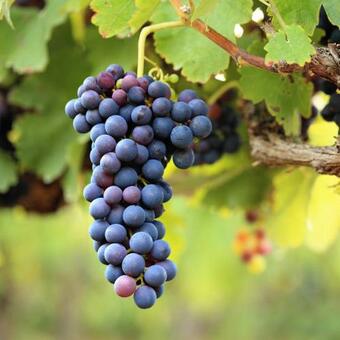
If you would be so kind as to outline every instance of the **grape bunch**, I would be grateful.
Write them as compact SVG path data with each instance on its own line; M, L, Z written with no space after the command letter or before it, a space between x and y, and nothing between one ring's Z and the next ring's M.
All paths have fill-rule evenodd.
M213 132L206 138L202 140L194 146L195 158L195 165L208 164L212 164L222 157L225 153L229 154L237 152L241 145L241 141L240 136L237 131L237 127L239 126L239 118L237 112L231 107L227 105L220 107L217 103L210 107L209 115L216 119L212 119L213 125Z
M89 230L99 261L107 266L105 274L107 280L113 284L116 294L122 297L134 296L135 304L141 308L150 308L163 293L164 283L173 279L176 274L176 265L168 258L171 249L164 239L165 227L158 219L164 211L163 204L172 198L172 190L169 184L163 180L164 169L171 158L177 167L183 169L190 167L194 162L193 144L211 133L212 125L210 120L207 116L208 108L205 102L197 97L196 93L190 89L182 91L175 102L171 100L171 89L167 84L148 76L138 77L132 72L125 72L121 66L113 64L96 77L87 77L77 91L78 98L70 100L65 107L66 115L73 119L73 128L80 133L90 132L92 144L90 155L93 170L91 181L84 189L84 198L91 203L89 210L94 221Z

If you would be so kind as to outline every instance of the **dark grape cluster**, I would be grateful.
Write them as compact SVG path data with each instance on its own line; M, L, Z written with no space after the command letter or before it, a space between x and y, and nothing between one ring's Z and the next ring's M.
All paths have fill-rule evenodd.
M125 72L119 65L113 64L96 77L88 77L78 89L78 98L70 100L66 105L65 112L73 121L74 129L80 133L90 132L92 144L90 159L93 165L92 181L84 189L84 197L90 204L90 214L95 220L91 226L89 232L101 263L107 265L105 274L108 281L114 284L114 290L121 298L133 295L136 305L141 308L150 308L162 294L164 283L173 279L176 274L176 265L168 259L170 248L167 242L163 240L165 229L163 224L156 220L164 211L163 204L172 198L172 189L163 178L164 170L171 157L178 168L188 168L195 162L192 146L196 141L209 135L212 129L211 121L207 116L208 108L205 102L197 97L196 93L190 90L185 90L179 94L178 101L172 101L170 87L165 83L147 76L137 78L134 72Z
M206 138L202 140L194 146L195 158L195 165L207 164L211 164L220 159L222 155L234 153L238 151L241 145L241 138L237 131L240 122L238 114L231 106L225 105L221 107L217 104L212 106L211 106L209 115L212 117L213 127L213 132Z
M334 25L331 23L323 6L321 6L321 10L320 10L318 27L324 30L325 31L325 35L321 38L321 43L326 44L329 42L334 43L340 43L340 32L339 27Z
M325 106L321 113L322 117L327 121L332 121L336 123L339 128L340 128L340 94L334 93L330 96L330 98L329 103Z

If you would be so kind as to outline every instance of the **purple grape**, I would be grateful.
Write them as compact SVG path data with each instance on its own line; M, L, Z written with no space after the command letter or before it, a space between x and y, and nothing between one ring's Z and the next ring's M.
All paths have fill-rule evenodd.
M135 186L130 186L126 188L125 188L123 192L123 198L126 203L130 204L134 204L138 203L141 197L141 192L139 188Z
M108 204L113 205L119 203L122 199L122 190L117 186L111 186L107 188L106 188L104 192L103 196L105 200Z
M152 249L153 245L153 240L149 234L144 232L137 232L131 236L129 243L131 250L136 253L143 254L147 254Z
M128 92L128 98L131 103L138 104L143 104L145 100L145 92L141 87L137 86L134 86L130 88Z
M116 147L116 154L118 158L122 161L127 162L133 161L137 156L138 155L138 151L136 143L131 139L126 138L119 141Z
M143 145L148 145L152 141L154 137L154 133L152 128L148 125L144 125L142 126L137 126L133 129L132 134L132 139L136 142Z
M110 213L107 218L108 223L113 224L122 224L123 222L123 217L124 207L120 206L122 205L117 205L112 208Z
M169 246L167 242L163 240L156 240L153 244L152 250L151 251L151 255L154 259L159 260L164 260L169 256L171 251Z
M104 172L111 175L116 173L120 170L121 166L121 163L116 154L112 152L108 152L110 153L106 153L100 160L100 165Z
M126 255L122 262L122 269L125 274L130 276L133 277L138 277L144 270L145 266L145 262L144 258L140 255L135 253L131 253L127 255Z
M121 107L127 103L127 94L124 90L120 89L116 89L112 94L112 99Z
M148 208L154 208L159 205L163 202L164 196L163 189L158 185L152 184L148 184L142 189L141 194L142 201L144 205Z
M86 120L85 116L81 114L77 114L73 121L73 126L76 132L77 131L79 133L86 133L90 131L91 127L91 126Z
M173 120L172 119L168 117L163 117L165 118L155 118L152 125L154 132L154 133L157 138L164 139L168 139L170 136L172 130L175 126L175 124Z
M111 136L106 134L98 137L95 142L95 146L99 153L102 155L106 154L106 153L114 151L116 146L116 142L114 138Z
M109 98L106 98L102 100L99 105L99 114L105 119L106 119L111 116L118 114L119 110L119 106L117 104L113 99Z
M138 82L135 76L133 75L128 74L123 78L121 83L121 87L124 91L128 92L129 89L135 86L138 86Z
M179 101L183 102L188 103L192 100L195 99L199 98L198 97L195 91L188 89L186 89L179 93L178 100Z
M144 209L139 206L135 205L130 205L124 210L123 215L123 220L126 225L130 227L138 227L142 225L145 221L145 213Z
M106 68L106 71L111 73L113 76L115 81L116 81L120 78L122 78L124 74L124 70L123 69L120 65L114 64L112 64Z
M134 294L134 293L136 289L136 283L135 279L131 278L131 277L126 275L122 275L115 281L114 285L114 289L117 295L121 297L128 297Z
M105 232L105 238L107 242L112 243L123 243L127 236L127 232L125 228L125 227L120 224L113 224L109 226L108 226Z
M138 176L136 171L132 168L128 167L124 167L119 170L119 171L115 176L114 180L114 184L118 186L122 189L125 189L126 187L136 185L138 180Z
M97 77L97 82L100 87L105 90L109 90L113 88L115 84L115 80L113 76L110 72L106 71L108 72L101 72Z
M171 91L168 85L160 81L155 81L151 83L148 88L148 95L154 98L164 97L169 98L171 97Z
M105 125L105 129L108 134L116 138L120 138L126 135L127 131L128 131L128 127L127 123L124 118L118 115L113 115L115 116L111 116L106 120Z
M193 117L201 115L205 115L204 116L208 115L208 110L209 110L208 106L203 100L199 99L194 99L189 102L190 109L191 107Z
M148 268L147 269L144 275L144 279L146 283L150 286L154 287L158 287L164 284L167 278L167 274L164 268L163 267L156 264L157 265L153 265Z
M110 212L110 207L103 198L96 198L91 202L89 210L90 211L90 215L95 219L102 219L106 217Z
M76 100L77 99L73 99L69 101L68 101L65 106L65 114L69 117L73 119L77 114L77 113L74 108L74 104Z
M91 202L95 199L101 197L103 194L103 189L98 186L94 183L90 183L84 188L83 193L83 195L86 200L90 202Z
M106 261L110 264L115 265L120 265L127 254L127 252L126 248L122 245L118 243L112 243L107 246L104 253L104 257Z
M144 105L140 105L133 109L133 110L131 114L131 119L135 124L139 125L143 125L147 124L151 121L152 117L152 112L148 106Z
M167 98L162 97L155 99L152 104L152 110L155 116L162 117L163 117L170 113L172 108L172 104L170 100Z
M153 306L156 300L157 296L155 290L148 286L144 285L137 288L137 289L134 294L134 300L136 305L140 308L145 309L149 308Z
M105 232L109 225L106 221L99 220L95 220L91 225L89 229L89 234L92 239L99 242L105 242Z
M81 101L82 106L87 109L94 109L98 108L100 101L101 100L99 94L93 90L87 90L82 94L80 99Z

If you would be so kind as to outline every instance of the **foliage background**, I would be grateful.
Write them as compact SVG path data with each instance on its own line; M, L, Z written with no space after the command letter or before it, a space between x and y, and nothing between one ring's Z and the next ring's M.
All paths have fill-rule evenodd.
M103 39L93 25L84 25L81 20L87 1L52 0L43 10L12 7L11 16L15 29L0 21L0 84L12 106L19 108L10 130L1 139L8 139L12 146L0 148L0 243L0 338L9 339L177 339L336 339L340 331L338 319L340 286L338 230L340 226L339 196L336 192L338 180L331 176L319 176L309 170L266 169L252 166L243 126L244 147L238 154L224 158L214 166L204 166L181 172L169 167L167 177L174 186L175 194L162 219L167 225L167 238L172 246L174 259L179 267L178 277L167 286L166 293L150 311L137 310L132 301L117 298L104 278L104 267L98 262L86 230L90 222L87 205L81 197L82 188L89 178L89 171L84 160L88 151L88 137L77 136L63 111L64 103L75 94L75 89L87 75L97 73L113 62L121 64L127 69L136 69L137 37L126 38L126 21L115 22L116 33L120 33L120 38ZM210 76L227 68L227 81L241 80L241 89L247 98L272 103L261 86L268 80L244 68L239 74L226 54L195 33L181 29L182 33L166 31L157 33L155 41L148 40L147 54L171 73L173 65L185 75L175 87L178 91L189 86L196 89L206 98L216 92L222 84ZM237 230L248 225L243 216L246 209L258 209L262 215L261 224L267 231L275 246L264 273L258 276L249 273L231 248ZM310 142L316 145L330 145L336 132L335 124L317 120L310 129ZM235 23L246 23L255 4L244 0L233 11L229 25L222 33L230 36ZM23 183L31 185L30 194L13 203L8 195L14 187L22 189ZM311 92L308 86L299 84L307 100L282 110L287 115L297 106L309 107ZM172 11L161 9L152 16L152 22L173 19ZM50 209L44 212L45 201L49 201L56 186L61 193ZM258 77L257 94L246 87L248 75ZM189 51L178 50L178 42L196 42ZM253 35L246 36L237 42L246 48L252 45ZM142 24L137 15L131 26L136 32ZM211 14L210 22L220 25L218 18ZM316 22L311 27L304 27L310 36ZM189 83L188 79L194 82L208 81L205 85ZM157 56L156 51L166 59L168 65ZM192 63L192 55L199 55L199 59ZM228 10L230 1L221 1ZM217 59L207 62L210 55ZM314 6L317 14L317 0Z

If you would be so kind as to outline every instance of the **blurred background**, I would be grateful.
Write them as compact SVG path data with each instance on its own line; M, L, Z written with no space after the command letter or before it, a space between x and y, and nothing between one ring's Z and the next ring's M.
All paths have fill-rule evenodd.
M166 285L165 293L150 310L137 310L132 300L117 297L104 277L105 266L99 263L88 233L88 227L91 222L87 204L82 197L82 189L91 176L88 155L90 144L87 136L79 136L73 131L71 122L63 113L65 103L76 94L76 89L87 75L95 75L111 63L122 64L126 70L134 70L136 66L137 36L104 40L89 22L92 13L80 2L55 0L46 4L42 1L16 1L11 13L15 31L3 20L0 24L0 339L29 340L61 339L65 340L110 339L245 339L310 340L339 339L340 283L340 245L337 236L340 223L338 179L331 176L318 176L312 170L270 169L252 166L244 127L241 122L237 128L243 144L213 165L202 165L182 172L169 165L165 178L173 185L175 194L161 219L167 228L166 239L172 247L171 258L178 264L177 278ZM198 91L205 99L213 97L222 88L238 79L235 65L231 62L227 73L220 74L203 85L186 82L183 77L173 86L176 91L189 87ZM331 145L338 130L334 123L327 123L317 118L309 129L309 141L315 145ZM230 104L236 112L244 103L236 90L220 99L219 105ZM260 233L266 242L267 249L255 256L244 251L252 247L255 233ZM148 39L147 55L167 72L175 72L154 52L153 39ZM314 97L315 106L321 106L326 102L324 93ZM241 46L249 45L250 37L246 35L238 39ZM255 28L243 26L246 33ZM62 7L64 14L55 14Z

